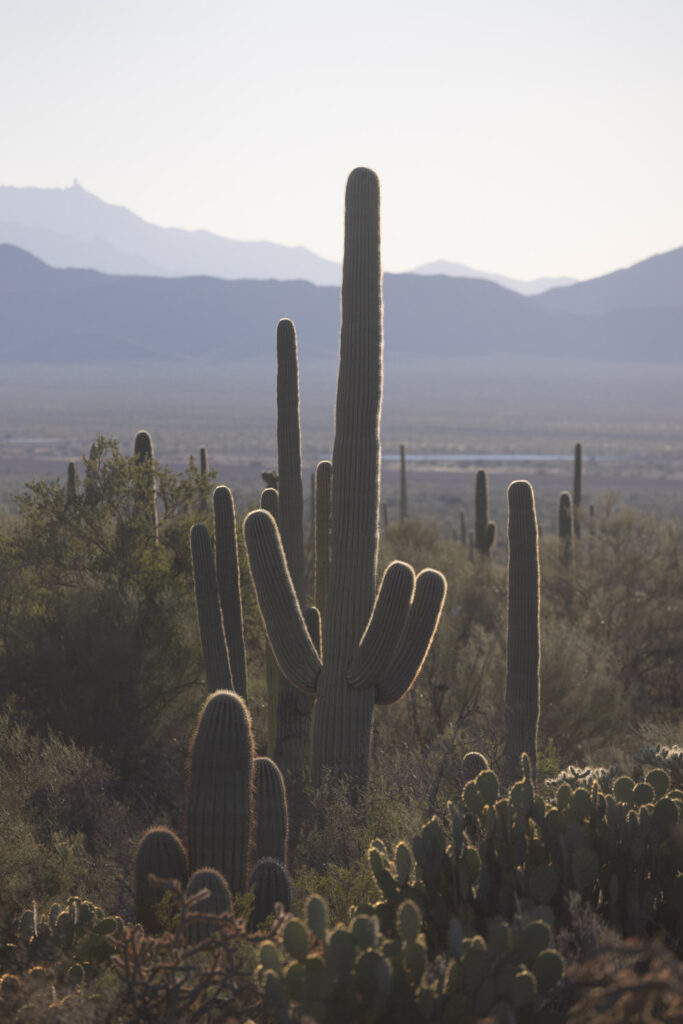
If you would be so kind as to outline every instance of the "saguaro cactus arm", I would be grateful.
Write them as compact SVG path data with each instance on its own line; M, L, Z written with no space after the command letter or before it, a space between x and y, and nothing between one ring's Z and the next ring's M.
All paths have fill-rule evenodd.
M297 340L294 325L290 319L281 319L277 326L277 442L278 446L279 502L278 528L297 596L300 602L304 602L305 570L303 526L303 486L302 481Z
M410 609L415 587L415 573L410 565L396 560L388 566L381 581L371 616L346 677L346 683L356 689L366 689L374 684L392 658L401 639Z
M447 586L445 578L442 573L432 569L425 569L417 575L414 596L401 638L394 657L385 673L376 681L375 704L390 704L399 700L414 683L428 654L435 635L445 599Z
M321 660L310 638L293 585L275 521L271 515L263 510L256 510L247 516L244 523L244 532L254 584L267 635L280 670L291 684L309 694L315 693L318 676L322 668Z
M235 509L232 494L227 486L219 486L214 491L213 502L215 525L215 561L218 590L233 686L236 692L246 699L247 691L247 671L244 641L239 561L235 521Z
M190 530L190 540L200 635L209 692L224 689L233 689L232 677L229 658L220 611L218 591L211 539L207 528L202 524L195 524Z

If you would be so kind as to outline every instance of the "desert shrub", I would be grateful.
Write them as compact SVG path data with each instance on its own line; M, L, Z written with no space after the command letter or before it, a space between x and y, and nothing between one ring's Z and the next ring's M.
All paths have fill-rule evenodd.
M182 763L168 739L187 732L188 711L202 702L203 676L190 571L188 535L190 522L198 517L198 504L207 485L193 465L182 475L155 466L159 482L159 544L155 540L148 507L139 500L143 468L133 458L122 455L116 441L99 437L84 464L85 487L69 502L62 483L33 482L17 501L19 511L0 540L0 693L13 694L34 727L45 734L48 727L82 746L97 749L116 769L125 786L175 799Z
M41 908L54 899L66 900L72 893L86 891L109 909L117 909L126 901L128 848L129 838L137 828L137 821L115 796L116 779L112 771L95 754L84 751L52 734L43 739L32 735L24 724L8 712L0 712L0 790L3 795L0 807L0 875L3 880L0 910L4 927L35 900Z

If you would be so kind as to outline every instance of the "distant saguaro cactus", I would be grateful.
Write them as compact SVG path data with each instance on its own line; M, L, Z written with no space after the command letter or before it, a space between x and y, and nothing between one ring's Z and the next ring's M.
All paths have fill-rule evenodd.
M479 469L476 474L475 493L475 517L474 540L476 549L483 555L488 556L495 545L496 535L496 526L494 522L489 520L488 478L485 470Z
M527 753L535 777L540 693L540 581L537 522L533 490L528 481L512 482L508 489L508 607L507 672L504 714L505 730L502 779L506 787L522 776L521 756Z
M206 447L202 446L200 450L199 472L203 488L206 488L207 484L208 470L208 460ZM199 503L199 511L204 513L207 509L207 501L203 494Z
M136 500L149 517L150 526L154 539L158 543L158 518L156 481L154 467L154 450L151 436L147 431L141 430L136 435L134 443L134 455L136 463L141 467L141 478L138 485Z
M406 454L405 445L401 443L400 448L400 501L399 518L401 522L407 518L407 489L406 466Z
M572 562L573 544L573 534L574 530L573 521L573 512L571 495L567 491L563 491L560 495L558 507L558 532L560 552L560 559L564 565L568 565Z
M582 447L581 443L577 442L574 448L574 466L573 489L573 517L574 533L577 538L581 536L581 525L580 521L581 515L582 491Z
M264 511L252 512L245 521L245 535L253 578L266 629L281 671L292 684L317 700L314 721L312 775L318 785L326 768L362 786L367 781L374 704L397 701L414 682L432 641L445 596L445 577L431 569L417 575L402 562L388 567L378 590L376 584L379 513L379 420L382 384L382 311L379 242L379 184L374 172L360 167L349 176L346 197L346 224L342 300L342 321L333 460L330 579L323 627L322 660L311 640L275 521Z
M77 474L75 462L71 461L68 464L67 473L66 496L66 503L67 507L72 507L75 505L77 497Z

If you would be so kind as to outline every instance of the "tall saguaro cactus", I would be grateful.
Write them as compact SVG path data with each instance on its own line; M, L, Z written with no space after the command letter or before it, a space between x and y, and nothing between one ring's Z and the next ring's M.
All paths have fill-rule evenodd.
M379 525L380 449L379 427L382 386L383 331L379 226L379 183L373 171L357 167L347 182L341 337L334 443L329 585L323 631L322 660L310 638L274 520L265 511L254 511L245 520L245 534L252 573L263 618L280 669L292 684L317 699L314 720L312 768L313 783L319 783L326 768L362 786L367 781L374 703L391 703L400 698L413 683L432 642L445 596L445 578L435 570L423 570L416 579L411 567L396 562L388 568L377 591L376 580Z
M506 786L522 776L521 755L527 753L535 776L540 694L540 582L537 521L533 490L528 481L512 482L508 489L508 615L507 672L504 715L505 731L502 779Z
M489 520L488 478L485 470L481 469L476 473L475 492L475 546L482 555L489 555L495 543L496 537L496 526L494 522Z

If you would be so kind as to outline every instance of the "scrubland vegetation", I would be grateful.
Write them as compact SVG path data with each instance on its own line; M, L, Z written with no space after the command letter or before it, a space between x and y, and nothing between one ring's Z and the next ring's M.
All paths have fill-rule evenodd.
M318 1021L678 1021L683 1014L683 752L679 749L683 719L683 533L680 523L621 504L613 494L573 496L577 521L540 537L540 709L537 738L506 780L505 746L510 737L508 524L490 521L480 477L463 532L424 519L409 478L402 514L380 531L375 577L383 581L369 628L342 625L354 644L350 657L330 635L339 597L319 583L329 533L323 520L305 521L290 484L302 470L279 455L279 493L266 494L247 531L251 565L272 648L265 637L241 530L213 517L214 474L193 461L174 473L148 455L126 456L114 439L99 437L70 480L29 484L0 533L0 1006L2 1019L25 1021ZM224 573L229 555L237 558L247 682L245 704L238 684ZM333 479L359 488L348 501L374 501L367 518L379 518L377 479L358 470L358 454L334 450ZM323 716L319 705L336 657L342 684L355 693ZM284 534L293 507L305 548L296 572ZM279 440L291 444L299 423L284 388ZM202 523L217 553L207 561L188 537ZM312 601L324 608L322 652L312 617L294 614ZM220 868L234 891L208 875L186 886L188 874L202 867ZM334 507L328 553L339 562L353 543L334 536ZM175 849L179 866L168 882L149 882L147 868L160 880ZM267 756L279 762L289 792L287 813L278 788L280 775ZM207 679L224 672L225 687L207 699ZM278 680L273 652L301 687ZM375 601L374 581L360 614L365 624ZM281 570L278 521L292 580ZM255 863L271 887L247 875ZM320 478L317 509L328 508Z

